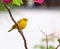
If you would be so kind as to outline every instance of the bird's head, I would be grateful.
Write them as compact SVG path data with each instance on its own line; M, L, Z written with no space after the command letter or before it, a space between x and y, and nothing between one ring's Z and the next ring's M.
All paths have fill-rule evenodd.
M28 19L26 18L22 18L22 20L28 21Z

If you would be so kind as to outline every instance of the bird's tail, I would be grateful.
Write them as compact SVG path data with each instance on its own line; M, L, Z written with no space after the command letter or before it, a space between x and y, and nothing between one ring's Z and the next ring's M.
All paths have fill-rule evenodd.
M8 32L12 31L13 29L12 27Z

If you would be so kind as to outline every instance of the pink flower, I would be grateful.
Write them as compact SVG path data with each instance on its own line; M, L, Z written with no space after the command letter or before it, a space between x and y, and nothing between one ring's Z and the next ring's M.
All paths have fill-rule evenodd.
M4 4L11 3L13 1L11 0L2 0L2 1Z
M34 0L34 2L41 4L43 4L44 0Z

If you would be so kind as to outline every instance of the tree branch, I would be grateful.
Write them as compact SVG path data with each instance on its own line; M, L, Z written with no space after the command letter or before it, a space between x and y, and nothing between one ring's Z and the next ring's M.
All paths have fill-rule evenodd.
M48 36L46 36L46 49L48 49Z
M14 19L11 12L9 7L7 6L9 5L4 4L4 5L8 11L11 19L16 25L19 33L20 33L24 41L24 43L25 49L28 49L26 40L23 34L23 31L21 31L18 24Z
M47 36L44 32L40 29L41 32L46 36Z
M41 28L40 31L45 35L46 39L46 49L48 49L48 35L45 34L43 30L42 32Z
M58 49L59 45L60 46L60 42L59 44L55 49Z

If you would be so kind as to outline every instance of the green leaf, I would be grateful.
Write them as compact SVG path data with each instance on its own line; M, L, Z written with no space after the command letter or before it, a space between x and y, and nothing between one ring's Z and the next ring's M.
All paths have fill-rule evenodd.
M60 39L58 39L59 44L60 43Z
M23 2L22 0L13 0L12 4L14 4L20 6L24 3Z
M44 42L46 41L46 38L42 38L41 41Z
M34 49L38 48L39 49L45 49L45 46L43 45L36 45L35 44Z
M2 2L0 0L0 11L4 11L5 9L5 8Z
M51 38L50 41L53 42L56 40L53 38Z
M48 49L55 49L54 46L50 45Z
M34 48L39 48L39 45L35 45Z
M45 46L41 45L40 48L41 49L45 49Z
M50 39L48 39L48 41L53 42L56 40L53 38ZM45 42L46 40L46 38L42 38L41 41L41 42Z

